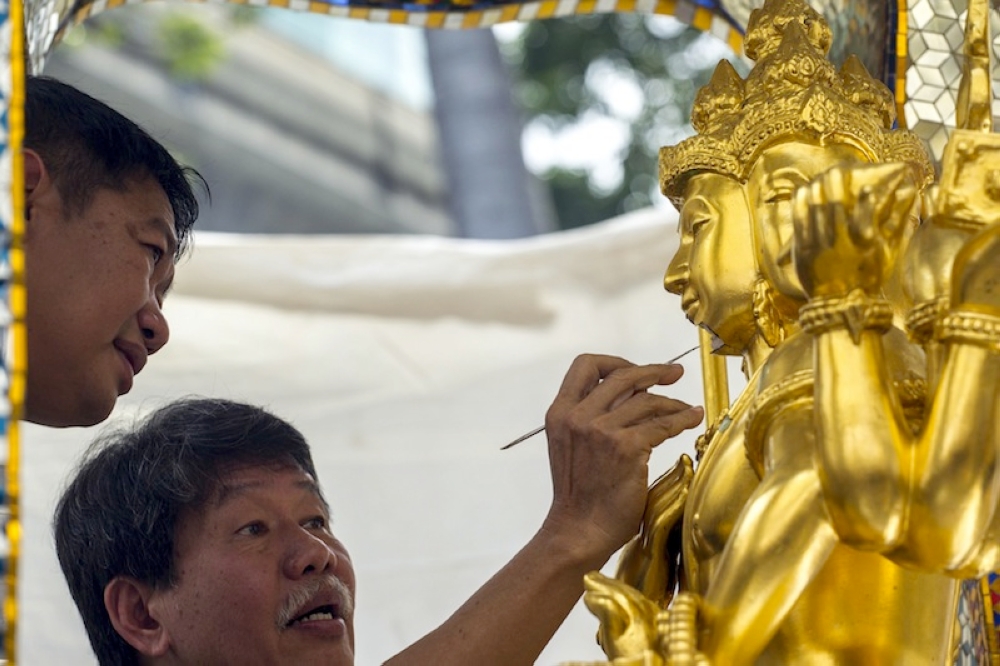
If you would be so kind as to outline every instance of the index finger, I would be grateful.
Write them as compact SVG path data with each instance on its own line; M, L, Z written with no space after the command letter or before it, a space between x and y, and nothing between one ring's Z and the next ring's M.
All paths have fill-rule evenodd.
M588 354L583 354L576 357L567 372L557 393L556 400L564 399L578 402L588 395L602 380L616 370L635 366L631 362L619 357L606 355Z
M614 373L588 394L580 403L586 403L586 409L601 412L612 411L631 397L657 385L669 385L675 383L684 373L683 365L675 364L650 364L622 369Z

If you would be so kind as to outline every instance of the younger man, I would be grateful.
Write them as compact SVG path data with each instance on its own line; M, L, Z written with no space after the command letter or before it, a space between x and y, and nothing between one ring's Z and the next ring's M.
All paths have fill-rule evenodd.
M94 98L51 78L28 77L26 95L26 132L23 147L26 195L24 248L26 261L28 374L25 419L48 426L86 426L102 422L110 413L118 396L128 392L147 359L167 342L170 333L160 307L173 279L174 263L187 245L190 230L198 215L198 204L188 178L201 180L195 171L181 167L165 149L134 123Z

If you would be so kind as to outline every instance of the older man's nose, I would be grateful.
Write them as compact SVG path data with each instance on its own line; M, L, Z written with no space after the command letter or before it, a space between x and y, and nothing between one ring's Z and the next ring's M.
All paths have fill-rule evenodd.
M335 568L337 555L330 546L314 534L304 530L289 545L289 550L285 562L285 575L291 579L297 579L315 573L323 573L330 569Z

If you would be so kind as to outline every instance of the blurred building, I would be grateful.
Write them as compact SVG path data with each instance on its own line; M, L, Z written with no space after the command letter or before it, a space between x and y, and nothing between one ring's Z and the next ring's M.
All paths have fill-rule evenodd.
M358 67L336 67L333 62L353 59L349 42L306 30L281 17L291 12L254 14L251 22L235 22L230 8L146 5L115 10L77 29L91 34L85 39L72 33L46 65L44 73L77 86L127 114L168 145L186 163L198 169L210 184L212 200L199 223L200 229L269 233L424 233L448 235L454 233L427 79L420 73L422 33L413 31L414 39L379 43L365 25L350 20L347 35L368 45L354 51L355 66L365 65L383 79L362 84ZM204 34L218 40L220 55L196 78L173 76L160 44L163 18L179 11L203 24ZM395 57L414 66L406 72L378 60L389 48L410 50ZM114 21L113 40L95 38L105 21ZM319 17L297 15L313 27L331 23ZM386 76L396 72L398 85Z

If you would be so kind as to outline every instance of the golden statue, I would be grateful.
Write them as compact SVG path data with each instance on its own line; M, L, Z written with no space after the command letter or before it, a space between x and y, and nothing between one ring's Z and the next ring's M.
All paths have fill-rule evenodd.
M992 134L988 17L986 1L970 1L958 129L946 149L939 185L926 151L914 135L894 128L893 96L852 57L837 71L826 57L832 39L828 25L801 0L769 0L751 15L744 46L756 65L744 81L725 61L696 99L691 121L699 134L661 152L661 187L680 210L681 244L664 281L718 353L742 356L748 386L699 439L697 470L686 457L652 486L640 535L625 548L615 579L589 574L584 601L601 621L600 643L615 666L670 664L952 664L962 649L983 664L995 642L991 621L967 617L985 604L978 578L1000 567L1000 229L1000 138ZM709 395L719 377L706 378Z

